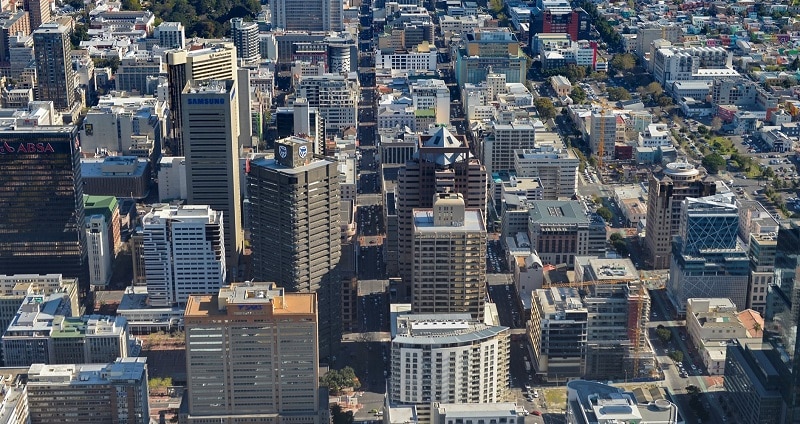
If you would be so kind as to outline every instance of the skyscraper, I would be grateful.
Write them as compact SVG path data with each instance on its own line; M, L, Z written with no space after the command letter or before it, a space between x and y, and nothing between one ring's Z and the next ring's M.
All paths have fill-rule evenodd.
M56 23L50 23L41 26L33 32L34 50L36 62L37 78L37 100L52 101L56 110L66 110L72 107L76 99L74 73L70 58L70 28ZM46 3L49 11L49 2Z
M339 31L343 29L343 0L310 0L306 1L288 0L275 0L270 3L274 26L279 29L294 31Z
M327 416L327 399L320 399L319 388L317 326L317 296L312 293L287 293L273 283L243 283L221 288L218 295L190 296L185 313L186 363L188 398L188 413L180 417L180 423L243 422L264 424L287 422L322 424L321 417Z
M182 305L186 303L190 294L214 294L225 283L226 277L223 214L207 206L186 206L176 207L170 206L152 211L142 218L142 229L145 271L150 305L156 307L170 307L176 304Z
M157 38L160 47L170 49L181 49L185 48L185 30L183 24L179 22L163 22L154 29L154 38Z
M413 160L406 163L399 173L397 191L398 237L398 248L400 271L406 285L406 293L399 293L406 298L411 296L410 284L413 264L413 208L432 208L435 194L447 192L462 194L467 209L478 209L485 220L487 197L487 174L483 165L473 157L466 139L462 136L455 136L443 127L432 129L428 134L419 137L418 148Z
M237 74L236 51L233 43L227 42L211 45L207 47L194 50L178 49L166 52L169 98L172 156L185 156L182 128L181 95L187 83L192 80L198 83L214 80L237 80Z
M692 164L677 162L668 164L660 176L656 173L651 174L649 185L646 226L645 245L648 261L654 269L663 269L669 267L672 237L678 234L680 222L681 202L688 197L701 197L715 194L716 186L714 182L708 181L703 181L703 175Z
M35 30L43 24L49 23L52 20L50 4L50 0L23 0L23 9L29 13L31 28Z
M748 256L738 239L738 222L739 218L734 195L730 193L700 198L685 198L682 203L678 236L673 239L669 281L667 285L667 294L679 313L684 313L688 298L719 297L730 299L739 310L745 310L747 303L747 293L750 269Z
M231 38L235 45L238 59L246 63L258 60L259 56L258 41L259 37L258 24L255 22L246 22L241 18L233 18L231 21Z
M243 246L238 134L239 134L238 105L235 80L201 82L193 81L187 84L181 95L181 106L183 126L183 139L185 143L185 155L188 204L195 205L207 205L223 214L226 263L229 269L236 268Z
M313 144L306 139L291 137L276 141L274 159L259 159L249 162L248 191L250 202L249 218L251 235L253 277L260 281L273 281L291 292L316 292L319 298L320 332L320 351L323 358L333 354L341 336L340 309L340 280L336 270L341 254L340 203L338 163L312 155Z
M462 195L455 193L441 193L436 195L432 209L415 209L414 211L412 312L417 313L469 313L474 319L483 320L486 291L485 283L486 275L486 248L487 236L483 217L479 209L466 210Z
M80 153L77 127L68 126L43 126L0 130L0 179L3 183L0 193L0 270L5 274L46 273L62 274L70 278L81 278L81 287L88 288L88 269L86 265L86 238L84 228L84 216L83 189L80 167Z

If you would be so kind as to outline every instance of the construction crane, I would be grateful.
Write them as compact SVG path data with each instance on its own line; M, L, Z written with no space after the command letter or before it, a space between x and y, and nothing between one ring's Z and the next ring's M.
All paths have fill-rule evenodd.
M640 357L642 353L642 336L647 337L643 333L647 331L643 321L643 313L645 301L647 294L645 285L645 281L640 274L640 279L622 279L594 280L578 282L551 283L544 285L543 289L556 288L575 288L580 290L584 290L588 287L594 286L628 284L633 283L638 285L638 288L634 288L629 294L629 299L636 303L633 306L629 300L629 308L633 308L636 314L631 314L631 309L629 309L628 316L628 337L633 347L632 357L635 376L639 376Z

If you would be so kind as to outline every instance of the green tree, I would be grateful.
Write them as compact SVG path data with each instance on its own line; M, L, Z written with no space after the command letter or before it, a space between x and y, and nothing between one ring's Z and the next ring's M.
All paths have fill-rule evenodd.
M663 92L663 88L659 82L655 81L648 84L645 88L646 92L654 96L659 96L664 93Z
M76 24L74 31L70 35L70 41L72 46L77 49L79 46L81 41L87 41L90 39L86 25L80 24Z
M597 209L596 213L600 216L606 221L608 222L612 220L613 216L613 214L611 210L606 207L602 207ZM615 236L614 235L613 233L611 237Z
M667 355L676 362L682 362L684 358L684 355L682 351L677 350L673 350Z
M587 98L587 95L585 91L582 87L578 86L574 86L571 91L570 97L571 97L574 102L579 104L585 102Z
M673 102L672 98L666 95L662 95L658 97L657 101L657 105L661 107L668 107L673 105Z
M658 338L664 343L668 343L671 339L672 334L671 331L665 328L657 328L656 331Z
M139 0L122 0L121 3L121 8L124 10L132 10L137 11L143 9Z
M360 381L356 376L353 369L350 367L346 367L341 370L336 370L332 369L327 372L324 377L321 378L321 384L327 387L332 394L338 394L343 389L349 387L355 389L357 389L361 387Z
M539 113L540 118L545 121L546 121L555 117L557 113L555 106L553 104L551 99L544 97L539 97L534 101L534 105Z
M620 71L628 71L632 69L636 66L636 59L632 54L624 53L622 54L616 54L611 58L610 64L615 70Z
M623 87L608 87L606 90L609 100L616 101L623 100L630 100L631 96L629 92Z
M717 174L726 167L726 160L719 154L714 152L703 157L702 164L710 174Z

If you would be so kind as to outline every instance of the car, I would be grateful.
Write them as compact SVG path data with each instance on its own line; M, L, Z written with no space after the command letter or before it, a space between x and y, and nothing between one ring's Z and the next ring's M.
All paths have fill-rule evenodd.
M534 391L533 393L533 397L535 398L539 398L539 395L538 391Z
M532 414L536 416L540 416L542 415L541 411L537 410L535 410L531 412Z

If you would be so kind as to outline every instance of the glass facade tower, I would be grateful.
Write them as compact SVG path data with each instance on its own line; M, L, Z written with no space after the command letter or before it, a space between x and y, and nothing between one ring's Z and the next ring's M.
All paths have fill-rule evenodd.
M80 279L81 287L88 283L88 269L86 265L86 244L84 227L84 209L80 167L80 146L77 128L72 126L49 126L0 130L0 196L0 273L5 274L33 273L37 274L52 273Z

